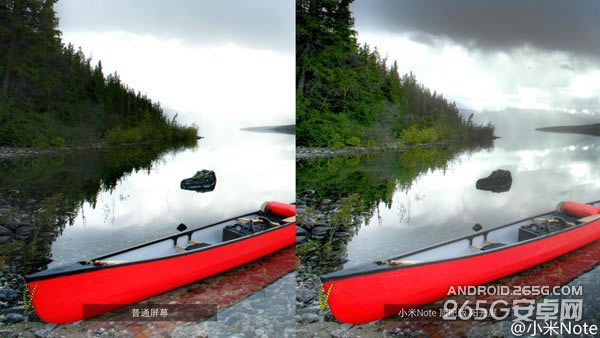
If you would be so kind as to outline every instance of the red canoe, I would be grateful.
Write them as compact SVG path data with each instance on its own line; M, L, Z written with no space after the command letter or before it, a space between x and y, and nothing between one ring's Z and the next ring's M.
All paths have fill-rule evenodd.
M451 286L456 290L460 287L480 285L532 267L560 256L594 241L600 237L600 200L589 205L572 202L559 203L558 211L544 214L463 237L387 260L342 270L321 276L328 303L334 317L339 321L354 324L364 323L396 315L403 309L408 309L431 303L447 296Z
M183 232L89 260L47 270L25 276L33 305L38 316L45 322L62 324L89 318L125 305L131 304L164 292L225 271L257 259L295 243L295 206L277 202L264 203L260 211L196 229Z

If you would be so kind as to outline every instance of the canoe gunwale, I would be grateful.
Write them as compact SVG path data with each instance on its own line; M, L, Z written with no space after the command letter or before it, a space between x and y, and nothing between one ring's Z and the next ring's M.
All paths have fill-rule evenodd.
M390 272L402 269L408 269L421 266L430 265L454 261L472 257L495 253L542 240L580 228L596 222L600 222L600 220L593 220L593 221L582 223L574 226L570 226L564 229L523 241L519 241L489 250L483 250L472 254L436 260L403 265L381 265L374 262L363 264L356 267L347 269L345 274L344 269L319 276L322 283L359 277L380 273ZM386 260L396 260L408 256L420 253L463 240L468 240L472 243L474 238L480 236L484 236L484 240L490 232L497 230L538 217L549 215L555 211L548 212L529 217L480 232L459 237L400 255ZM585 204L595 204L600 203L599 199ZM373 264L377 264L379 268L367 268L373 266Z
M131 265L148 263L153 261L166 260L171 258L194 254L234 243L240 241L251 239L258 236L290 226L295 225L295 222L291 222L260 231L253 234L195 249L188 251L184 250L178 253L147 259L108 265L82 265L81 263L86 261L80 261L63 265L52 269L44 270L25 276L26 283L50 279L70 275L93 272L105 269L119 268ZM244 217L260 214L260 211L255 211L211 224L179 233L170 235L106 254L89 260L98 260L132 251L150 245L167 240L171 240L176 241L176 239L184 236L190 237L194 232L199 231ZM64 270L57 272L53 272L53 270L69 266L73 266L72 270Z

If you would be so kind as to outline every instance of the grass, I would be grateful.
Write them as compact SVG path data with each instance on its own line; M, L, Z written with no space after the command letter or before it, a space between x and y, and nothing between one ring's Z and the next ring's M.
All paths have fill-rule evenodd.
M128 128L117 126L107 131L105 136L108 143L112 145L130 144L134 143L149 142L160 142L189 141L196 140L198 132L198 128L195 126L183 126L173 122L166 126L156 126L150 123L143 123L137 126Z
M401 132L401 138L404 143L410 145L415 144L430 143L435 142L439 140L439 134L436 129L432 127L419 128L415 125L413 125Z

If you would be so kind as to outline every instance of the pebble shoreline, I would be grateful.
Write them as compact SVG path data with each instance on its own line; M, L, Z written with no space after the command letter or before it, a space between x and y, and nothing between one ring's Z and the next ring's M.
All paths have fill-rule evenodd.
M384 151L403 151L414 147L423 148L438 146L447 146L449 142L437 142L433 143L430 143L414 145L409 146L402 143L392 143L380 146L366 147L348 147L344 148L322 147L304 147L300 146L296 147L296 160L303 160L313 158L328 158L340 156L356 156L369 153Z
M137 143L122 144L115 146L111 146L104 143L99 143L85 146L69 147L36 148L10 147L0 146L0 160L24 157L52 156L68 154L68 153L80 151L95 151L108 150L117 147L126 147L147 146L155 143L153 142L141 142Z

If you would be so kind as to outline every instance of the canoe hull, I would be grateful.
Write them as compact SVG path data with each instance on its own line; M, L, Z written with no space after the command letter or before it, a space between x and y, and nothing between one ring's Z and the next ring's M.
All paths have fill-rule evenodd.
M295 224L289 224L261 234L211 248L155 260L125 265L117 265L83 273L71 274L46 279L29 281L27 285L32 298L32 303L38 316L44 321L49 323L64 324L92 317L125 305L131 304L181 286L206 278L260 258L293 244L295 240ZM83 304L94 305L87 307L84 315ZM103 308L102 304L115 304Z
M450 287L481 285L543 263L572 251L592 242L600 237L600 221L596 221L555 235L514 246L477 255L419 265L402 267L398 269L348 277L323 282L324 291L329 292L328 303L334 317L339 321L354 324L360 324L396 315L402 309L412 308L431 303L447 296Z

